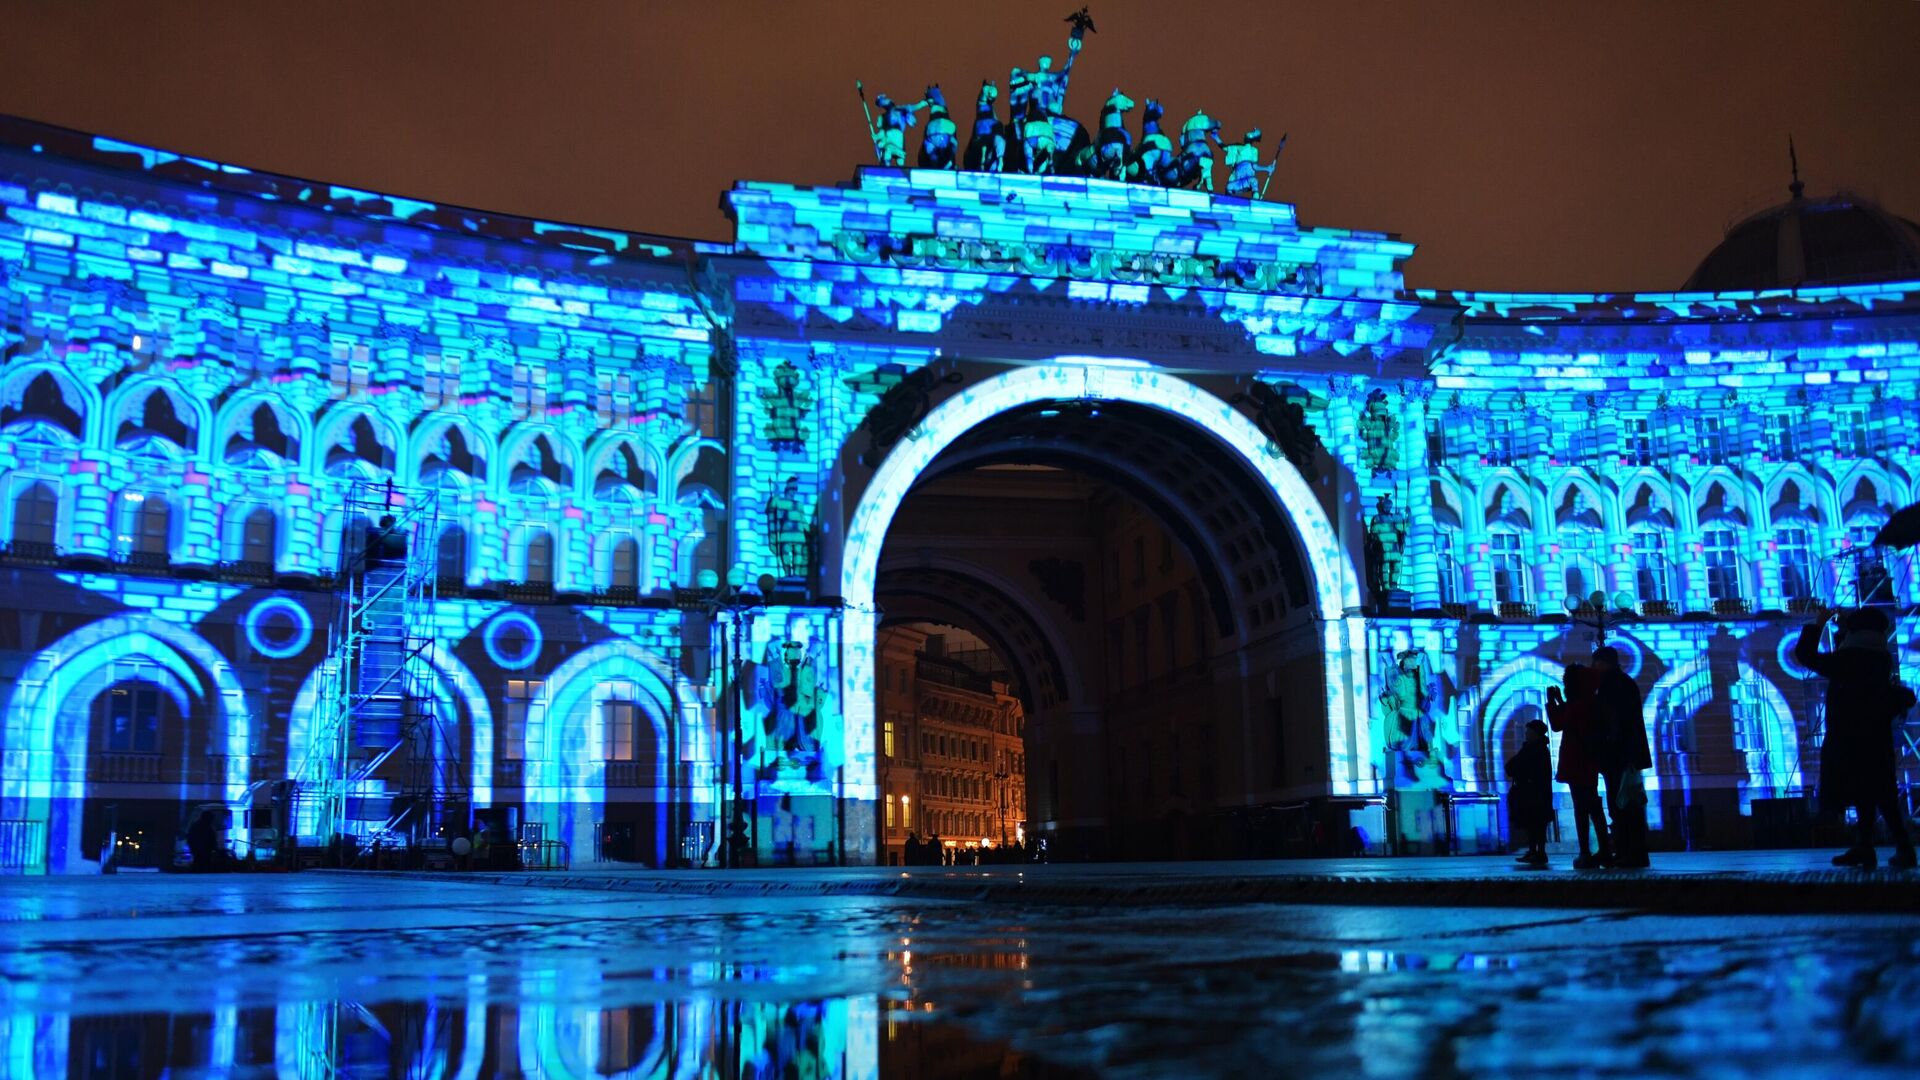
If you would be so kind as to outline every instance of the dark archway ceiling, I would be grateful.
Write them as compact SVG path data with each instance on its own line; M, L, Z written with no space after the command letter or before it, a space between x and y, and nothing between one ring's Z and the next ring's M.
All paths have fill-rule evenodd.
M1083 472L1122 488L1160 518L1191 555L1204 584L1220 636L1257 632L1277 622L1290 609L1310 605L1312 592L1293 527L1263 481L1215 439L1182 420L1150 408L1125 403L1074 401L1031 405L996 416L956 440L928 467L921 482L955 471L1002 463L1046 464Z
M943 622L969 629L990 643L1014 671L1018 685L1014 689L1031 715L1067 700L1081 700L1083 688L1070 686L1064 663L1042 627L1026 607L986 580L951 567L883 566L876 583L876 597L883 612L882 626L923 620Z

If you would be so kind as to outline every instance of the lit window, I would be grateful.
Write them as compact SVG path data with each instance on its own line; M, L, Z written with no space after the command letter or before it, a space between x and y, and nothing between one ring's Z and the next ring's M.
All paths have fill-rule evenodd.
M536 701L543 685L537 680L508 679L506 683L501 734L502 741L501 754L505 760L521 760L530 735L538 736L533 729L537 710Z
M891 759L895 754L895 745L894 741L895 731L895 724L891 719L883 722L883 755Z
M610 762L629 762L635 760L636 733L638 721L638 707L630 701L610 700L603 704L603 759Z
M885 827L890 830L897 829L897 800L894 794L888 793L885 800Z
M1634 530L1632 537L1635 577L1639 600L1643 602L1668 602L1673 598L1672 566L1668 553L1667 535L1662 531L1650 528Z
M1812 543L1807 529L1800 527L1782 528L1777 535L1777 553L1779 562L1782 596L1789 601L1807 601L1813 598L1813 574Z
M1726 458L1726 421L1723 416L1702 414L1694 418L1694 442L1696 458L1711 463L1723 463Z
M1495 601L1505 603L1525 603L1530 599L1529 573L1522 550L1522 539L1518 533L1507 531L1496 531L1489 535L1490 560L1492 566Z
M158 753L160 749L160 718L162 695L160 688L151 682L140 681L117 684L97 700L96 706L105 730L107 751L117 753Z
M1764 437L1768 456L1775 461L1797 460L1801 449L1800 428L1798 417L1791 413L1770 413L1764 419Z
M1702 535L1709 598L1714 601L1734 601L1743 597L1737 532L1729 529L1709 529Z
M1625 424L1626 446L1626 457L1629 463L1640 466L1652 466L1656 457L1651 422L1647 416L1629 418Z

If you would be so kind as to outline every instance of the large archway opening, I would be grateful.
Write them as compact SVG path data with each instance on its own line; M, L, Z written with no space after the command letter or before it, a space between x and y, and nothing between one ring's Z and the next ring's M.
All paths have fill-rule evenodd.
M849 739L870 733L879 861L915 861L905 842L957 821L971 833L987 815L982 837L940 835L964 848L1000 843L1000 803L1023 804L1006 835L1059 859L1215 857L1274 853L1277 831L1309 829L1313 804L1372 791L1362 665L1354 577L1316 494L1222 398L1169 375L1090 364L1053 364L1002 373L946 400L881 464L852 515L841 569L850 612L845 669ZM976 738L953 717L987 725ZM1001 785L1009 757L1025 767ZM1023 734L1010 744L997 737L1009 725ZM1275 817L1288 807L1303 812L1295 823Z

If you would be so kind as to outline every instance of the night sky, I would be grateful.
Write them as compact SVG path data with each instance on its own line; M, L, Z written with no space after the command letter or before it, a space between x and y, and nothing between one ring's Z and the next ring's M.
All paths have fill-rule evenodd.
M1734 218L1785 198L1789 131L1813 194L1848 186L1920 219L1920 3L1909 0L1545 3L1506 0L1150 3L1097 0L1097 29L1075 69L1067 111L1092 127L1111 87L1165 102L1172 127L1202 105L1233 135L1252 125L1292 134L1272 195L1298 204L1305 224L1391 230L1422 246L1408 267L1410 284L1451 288L1599 290L1676 288ZM474 3L15 3L0 34L0 111L253 167L431 200L576 222L722 240L729 234L717 197L736 177L835 184L872 159L852 83L908 97L939 81L965 131L979 82L1049 52L1063 60L1069 0L935 4L782 2Z

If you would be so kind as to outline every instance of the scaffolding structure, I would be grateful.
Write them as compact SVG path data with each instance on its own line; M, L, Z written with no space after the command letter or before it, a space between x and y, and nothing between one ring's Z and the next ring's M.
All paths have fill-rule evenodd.
M294 836L326 845L336 837L353 837L356 852L366 843L413 843L442 834L451 823L464 829L470 810L457 733L444 717L427 654L434 642L433 611L437 597L439 510L437 492L399 490L392 485L358 482L348 490L327 655L320 665L308 730L308 751L294 778L291 815Z

